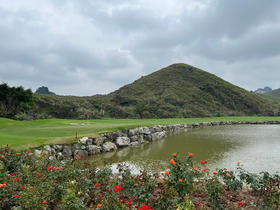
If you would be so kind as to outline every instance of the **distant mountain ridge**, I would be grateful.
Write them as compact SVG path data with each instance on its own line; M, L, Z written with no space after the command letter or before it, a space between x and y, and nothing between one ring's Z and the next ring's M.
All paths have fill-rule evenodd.
M268 87L263 87L265 88L259 88L253 92L256 92L254 93L264 94L269 92L272 91L272 88Z
M280 103L258 94L253 93L232 84L212 74L187 64L177 63L140 78L132 83L124 86L117 90L107 95L97 95L89 97L60 96L38 95L38 113L45 113L47 116L61 118L71 118L84 119L109 117L120 118L163 118L186 117L226 116L233 115L276 115L280 114Z

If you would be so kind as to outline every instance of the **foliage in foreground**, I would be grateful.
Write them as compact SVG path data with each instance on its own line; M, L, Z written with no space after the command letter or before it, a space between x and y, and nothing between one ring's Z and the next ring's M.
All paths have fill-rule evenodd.
M79 156L72 160L51 160L47 157L43 156L36 158L23 152L12 151L7 147L0 151L0 209L113 209L117 210L124 209L139 209L143 210L152 209L223 209L227 208L234 209L248 208L253 209L279 209L279 193L280 177L276 175L271 175L267 172L257 175L248 172L238 166L237 172L229 171L223 169L212 172L206 167L208 161L201 161L201 167L194 168L192 159L194 155L190 152L184 160L179 159L175 152L170 162L170 169L161 174L152 174L144 171L140 174L134 175L127 169L120 165L118 174L113 174L109 168L99 169L92 167L87 160L81 160Z

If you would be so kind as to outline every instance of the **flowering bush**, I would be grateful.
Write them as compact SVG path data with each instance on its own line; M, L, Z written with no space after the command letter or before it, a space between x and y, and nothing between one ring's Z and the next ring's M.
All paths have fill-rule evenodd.
M190 153L182 160L176 153L172 154L169 169L159 174L154 174L144 171L137 175L133 175L128 169L119 164L119 174L113 174L110 168L96 169L85 159L81 157L73 159L49 160L48 156L33 157L24 152L12 151L7 147L0 150L0 209L113 209L117 210L128 209L148 210L157 209L195 209L214 208L218 209L225 208L252 208L256 207L264 209L279 209L279 193L280 177L266 172L259 175L249 173L238 166L238 174L224 169L212 172L206 168L207 161L200 161L199 165L193 165L194 154ZM239 197L241 188L243 193L246 192L245 197ZM242 186L245 184L249 186L248 190Z

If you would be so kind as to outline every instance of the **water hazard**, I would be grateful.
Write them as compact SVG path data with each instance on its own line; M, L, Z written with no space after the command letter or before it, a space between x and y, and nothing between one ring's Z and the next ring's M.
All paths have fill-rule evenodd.
M269 171L275 173L280 171L280 125L227 125L225 126L220 126L196 128L183 132L171 135L164 139L134 147L128 147L114 152L101 154L90 158L100 166L109 165L111 164L114 169L118 163L127 163L133 170L136 173L144 169L156 171L162 171L168 167L169 161L173 152L179 153L181 157L186 156L188 152L194 153L194 160L197 166L201 160L206 160L209 162L208 167L214 170L216 167L234 170L237 162L241 162L242 166L247 170L253 172Z

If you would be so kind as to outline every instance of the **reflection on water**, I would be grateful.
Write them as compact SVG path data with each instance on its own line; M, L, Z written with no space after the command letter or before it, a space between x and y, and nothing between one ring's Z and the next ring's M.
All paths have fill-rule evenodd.
M98 166L108 165L109 164L124 162L129 165L136 173L140 170L146 169L156 171L161 171L168 167L169 161L173 152L179 153L181 157L192 151L194 155L194 160L197 165L202 160L208 160L210 168L215 169L215 167L233 169L236 167L236 162L241 162L244 167L250 171L255 172L260 172L265 170L271 172L275 172L279 171L280 153L280 125L233 125L231 126L225 126L207 127L191 129L186 132L171 135L164 139L134 147L127 147L114 152L106 153L91 157L92 161ZM112 165L116 168L116 164Z

